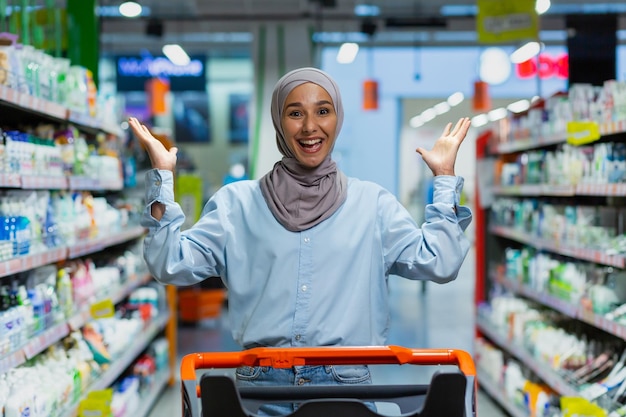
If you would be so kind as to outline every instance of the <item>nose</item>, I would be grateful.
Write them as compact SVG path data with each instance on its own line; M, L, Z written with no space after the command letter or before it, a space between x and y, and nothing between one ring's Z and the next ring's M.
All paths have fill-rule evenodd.
M316 121L314 117L313 117L308 116L303 119L302 131L305 133L312 133L316 131L316 127L317 125Z

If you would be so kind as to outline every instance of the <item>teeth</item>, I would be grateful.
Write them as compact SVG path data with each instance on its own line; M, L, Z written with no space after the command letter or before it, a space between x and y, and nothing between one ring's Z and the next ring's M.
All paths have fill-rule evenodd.
M305 145L313 145L321 142L321 139L313 139L311 140L300 140L299 142Z

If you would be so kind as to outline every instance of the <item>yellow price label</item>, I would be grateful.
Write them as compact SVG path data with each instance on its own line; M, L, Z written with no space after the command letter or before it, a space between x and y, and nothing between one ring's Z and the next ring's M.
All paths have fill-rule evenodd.
M103 400L109 403L111 403L111 402L113 398L113 389L109 388L106 389L90 391L87 396L87 398Z
M109 417L111 414L110 403L103 399L97 398L86 398L80 402L78 409L78 417Z
M576 146L588 144L596 141L601 138L600 128L597 122L589 121L573 121L567 123L567 143Z
M92 318L96 319L109 318L113 317L115 313L115 307L113 301L110 299L106 299L95 303L91 305L90 310Z

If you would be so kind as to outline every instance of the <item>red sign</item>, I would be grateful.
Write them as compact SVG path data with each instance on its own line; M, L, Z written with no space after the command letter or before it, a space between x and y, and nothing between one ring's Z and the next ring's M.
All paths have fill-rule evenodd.
M539 56L515 65L515 70L518 77L522 79L526 79L536 77L537 73L541 79L545 79L555 77L563 79L567 79L569 75L568 60L568 55L564 54L554 57L547 54L540 54Z

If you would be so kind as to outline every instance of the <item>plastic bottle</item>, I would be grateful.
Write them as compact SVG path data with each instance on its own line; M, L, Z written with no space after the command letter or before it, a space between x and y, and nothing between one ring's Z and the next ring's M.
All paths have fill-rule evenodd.
M74 308L72 282L68 273L65 268L60 268L57 273L57 277L56 288L60 308L66 318L69 318L73 314Z

